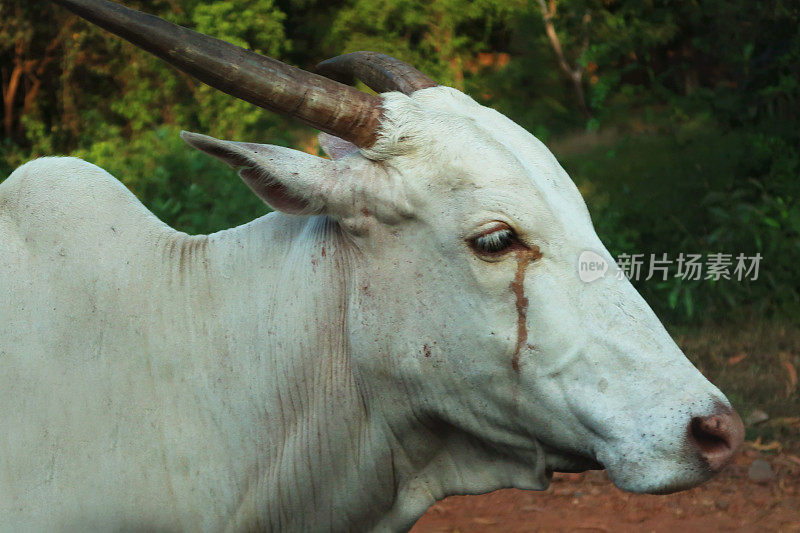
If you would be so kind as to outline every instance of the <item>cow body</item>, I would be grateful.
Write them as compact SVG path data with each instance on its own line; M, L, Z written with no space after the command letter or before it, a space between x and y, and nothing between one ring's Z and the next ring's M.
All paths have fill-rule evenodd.
M732 416L725 397L692 367L627 280L610 277L587 285L578 279L574 259L586 248L612 259L597 238L578 190L542 144L509 120L452 89L434 86L409 96L385 93L382 135L372 149L345 149L334 162L280 148L189 136L189 143L238 167L249 186L280 212L240 227L207 236L189 236L172 230L149 213L120 183L99 168L72 158L44 158L23 166L0 185L0 524L8 530L401 530L409 527L435 500L450 494L481 493L504 487L544 489L552 471L606 467L617 486L640 492L676 491L707 479L727 461L741 436L720 430Z
M48 158L29 163L0 185L0 395L3 408L0 417L0 521L2 530L117 529L132 527L148 530L240 530L259 525L282 529L318 529L321 523L338 525L332 509L344 506L354 514L340 519L370 522L369 515L386 514L393 503L390 450L379 426L371 427L345 356L334 348L341 345L341 256L324 216L308 219L272 214L240 228L205 237L191 237L168 228L144 208L120 183L98 168L73 158Z

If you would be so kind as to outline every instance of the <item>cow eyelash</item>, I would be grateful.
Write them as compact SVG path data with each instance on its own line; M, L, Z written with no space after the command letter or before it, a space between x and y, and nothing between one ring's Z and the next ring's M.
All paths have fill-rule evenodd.
M503 227L495 230L484 233L475 237L471 241L471 246L477 253L490 255L503 253L508 250L518 241L515 232L510 227Z

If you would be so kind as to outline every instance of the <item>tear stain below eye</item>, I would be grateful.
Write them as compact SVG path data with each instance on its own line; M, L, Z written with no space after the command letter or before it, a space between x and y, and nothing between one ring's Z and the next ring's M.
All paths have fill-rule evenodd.
M514 353L511 360L511 366L515 373L519 374L520 370L519 361L521 349L526 345L528 333L527 330L527 314L529 303L528 299L524 293L524 283L526 270L530 263L542 257L539 247L534 246L528 249L519 249L515 251L517 259L517 267L514 279L510 285L511 291L515 294L516 309L518 317L517 328L517 341Z

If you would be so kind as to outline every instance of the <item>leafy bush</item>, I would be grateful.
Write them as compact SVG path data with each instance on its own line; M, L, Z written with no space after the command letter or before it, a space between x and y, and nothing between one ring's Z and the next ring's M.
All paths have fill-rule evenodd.
M693 2L594 0L545 1L565 61L558 60L538 2L385 0L211 0L129 0L133 7L308 69L325 57L358 49L374 49L409 61L441 82L461 88L520 123L542 139L554 141L588 129L613 140L593 149L584 147L562 158L586 196L598 231L613 253L739 253L764 256L759 280L750 283L670 280L638 283L644 295L662 316L678 322L743 312L796 314L800 289L797 276L800 184L800 8L795 0L769 0L756 6L746 0L700 0ZM0 87L5 105L0 106L0 180L24 161L43 155L75 154L107 169L125 183L164 221L189 233L213 231L248 221L266 209L225 166L183 145L177 134L182 127L228 139L295 145L308 129L208 88L144 52L49 3L3 0L0 6ZM564 64L580 74L577 87L564 74ZM590 117L582 113L578 92L583 91Z
M800 155L784 138L745 130L725 131L708 127L704 130L676 135L664 134L628 136L609 148L600 148L564 159L565 167L583 190L599 235L613 254L667 254L673 261L681 252L706 254L713 252L762 256L758 280L753 281L717 280L687 281L673 276L664 282L657 276L649 281L640 280L636 283L647 300L662 317L675 321L685 321L698 317L726 317L754 311L758 313L792 313L800 308L800 286L796 274L800 259Z
M232 169L223 163L186 145L179 137L179 128L166 127L144 133L129 143L122 143L115 139L99 141L74 154L103 168L119 179L160 218L175 228L191 234L212 232L246 223L267 212L267 206L249 190Z

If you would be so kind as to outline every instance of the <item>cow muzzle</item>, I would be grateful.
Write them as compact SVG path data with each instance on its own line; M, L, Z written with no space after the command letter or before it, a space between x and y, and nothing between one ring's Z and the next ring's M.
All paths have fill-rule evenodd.
M739 416L727 403L716 397L704 407L686 408L676 404L661 407L660 411L665 414L659 417L646 413L636 419L627 419L630 424L625 428L626 438L617 433L597 444L597 461L605 467L613 483L621 489L635 493L666 494L695 487L722 471L733 460L744 441L744 427ZM678 416L671 418L670 413Z
M703 463L714 473L720 472L725 466L729 464L743 443L744 437L744 427L741 419L735 411L725 405L717 404L714 411L711 415L693 417L688 425L687 438L690 444L696 451Z

